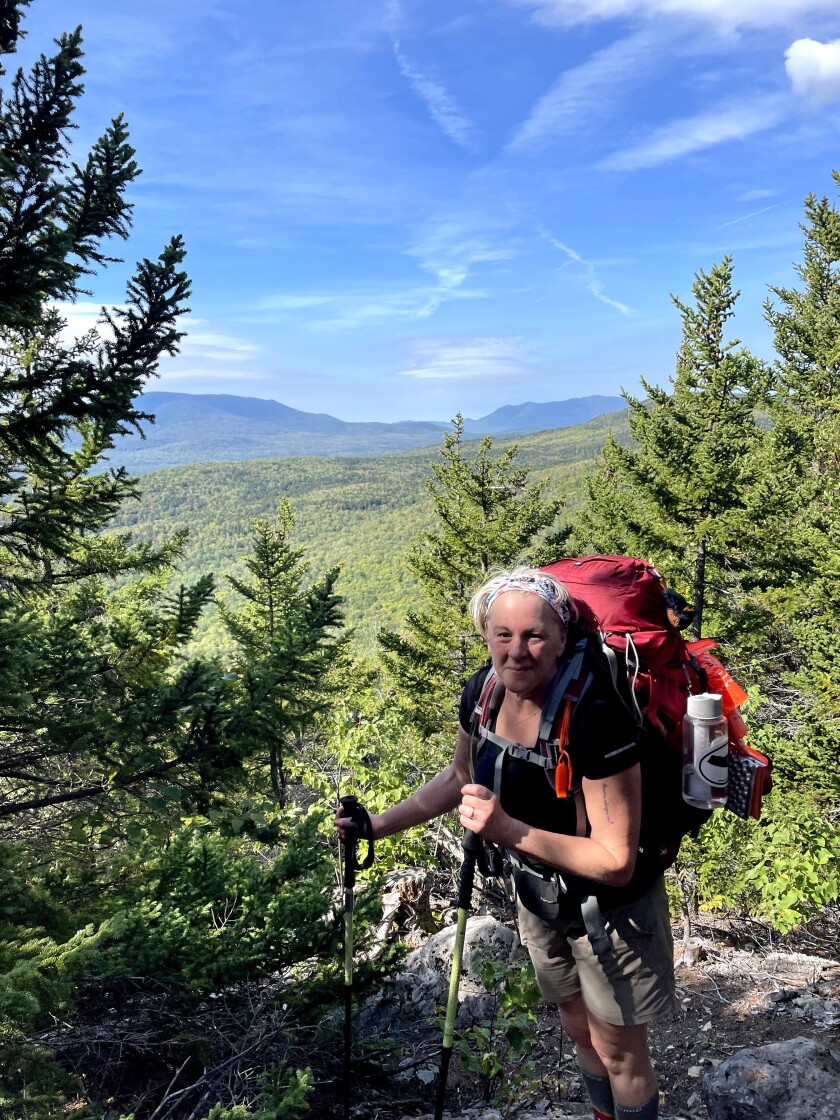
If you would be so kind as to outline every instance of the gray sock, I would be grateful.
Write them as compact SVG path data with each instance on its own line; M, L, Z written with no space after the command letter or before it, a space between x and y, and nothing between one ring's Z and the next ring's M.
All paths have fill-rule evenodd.
M657 1092L647 1103L636 1107L630 1107L618 1104L615 1107L615 1120L658 1120L659 1112L659 1096Z
M594 1111L595 1120L615 1120L616 1114L610 1081L608 1077L595 1075L584 1070L581 1066L580 1071L588 1092Z

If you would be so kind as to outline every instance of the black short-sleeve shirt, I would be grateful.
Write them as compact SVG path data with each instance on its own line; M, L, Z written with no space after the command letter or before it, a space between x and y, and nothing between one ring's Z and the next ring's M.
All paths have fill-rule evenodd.
M574 703L570 721L568 750L575 785L583 778L598 780L623 772L639 762L638 726L616 691L602 655L587 649L582 673L592 672L592 680L580 699ZM475 707L490 669L487 664L468 680L461 695L458 721L465 732L470 733ZM522 744L529 747L535 744Z

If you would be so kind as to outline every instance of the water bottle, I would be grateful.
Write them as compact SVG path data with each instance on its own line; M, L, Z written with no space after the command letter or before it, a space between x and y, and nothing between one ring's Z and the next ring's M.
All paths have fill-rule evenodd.
M682 749L683 764L682 777L683 798L690 805L703 809L712 809L726 806L728 791L728 723L722 711L722 697L714 692L688 696L687 710L683 718Z

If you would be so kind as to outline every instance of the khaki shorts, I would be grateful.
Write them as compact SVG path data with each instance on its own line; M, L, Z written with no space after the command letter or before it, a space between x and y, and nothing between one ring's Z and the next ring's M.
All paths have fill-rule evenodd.
M596 957L581 918L558 919L548 923L518 904L520 937L530 954L541 993L546 1000L561 1004L580 994L588 1011L610 1025L639 1025L655 1019L673 1009L675 988L672 932L664 881L661 877L645 895L633 902L603 913L610 949Z

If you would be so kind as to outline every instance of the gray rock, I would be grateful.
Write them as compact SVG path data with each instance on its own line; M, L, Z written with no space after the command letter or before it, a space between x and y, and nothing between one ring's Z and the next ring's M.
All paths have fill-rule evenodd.
M447 1002L456 927L451 926L432 936L406 958L401 972L363 1005L358 1018L359 1029L364 1037L388 1037L398 1045L401 1039L413 1035L416 1043L425 1041L441 1032L432 1023L436 1009ZM461 1028L490 1018L494 996L486 991L478 979L477 958L481 953L509 962L524 952L515 933L487 914L468 918L462 962L462 976L459 988L460 1000L457 1022Z
M462 964L463 973L468 980L479 981L476 958L488 955L495 959L511 962L521 951L517 934L489 915L478 915L467 918ZM445 975L448 984L455 939L456 927L450 926L429 938L422 946L407 957L404 967L406 973L431 969Z
M840 1114L840 1054L812 1040L800 1037L784 1042L768 1044L736 1053L703 1078L701 1092L711 1120L836 1120Z

